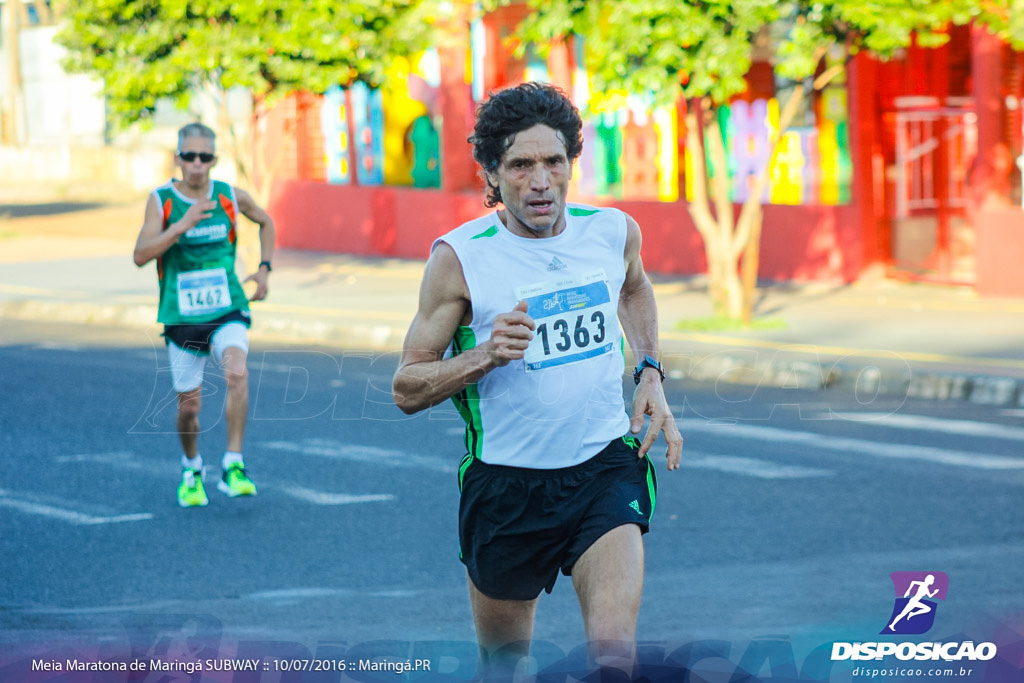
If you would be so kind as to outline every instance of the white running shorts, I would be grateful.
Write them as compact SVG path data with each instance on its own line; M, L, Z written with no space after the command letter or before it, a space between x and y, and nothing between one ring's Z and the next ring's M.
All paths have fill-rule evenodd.
M207 356L197 354L184 350L172 342L167 342L173 388L176 393L184 393L198 388L202 383ZM219 364L222 360L225 349L233 347L249 352L248 328L241 322L231 322L217 329L210 338L210 350L214 360Z

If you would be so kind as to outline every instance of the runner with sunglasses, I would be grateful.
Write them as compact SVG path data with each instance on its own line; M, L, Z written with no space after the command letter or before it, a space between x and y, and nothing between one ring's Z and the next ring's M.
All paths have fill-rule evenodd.
M227 447L222 459L222 476L217 487L229 497L256 495L256 487L248 475L241 453L248 412L248 376L246 366L250 317L248 302L265 299L275 242L274 222L246 191L209 177L216 160L214 131L201 123L189 123L179 131L175 164L181 171L182 179L169 181L152 192L147 203L144 222L135 245L134 260L138 267L156 259L159 284L158 322L163 323L174 390L177 394L177 428L182 448L182 476L177 493L180 507L206 506L209 502L203 483L203 461L198 448L199 418L205 362L211 355L223 371L226 382ZM239 212L259 226L261 260L257 271L240 283L235 271L237 224ZM255 293L247 300L242 282L254 281Z

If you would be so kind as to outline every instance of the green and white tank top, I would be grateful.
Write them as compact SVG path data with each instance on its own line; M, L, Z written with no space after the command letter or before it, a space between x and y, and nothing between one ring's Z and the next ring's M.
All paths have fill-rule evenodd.
M157 260L160 289L158 321L165 324L199 324L212 321L232 311L245 311L249 309L247 298L235 272L238 205L234 190L229 184L219 181L211 181L209 198L216 203L211 215L186 232ZM153 191L162 213L164 230L179 220L196 200L186 196L174 187L174 181L170 181Z
M493 370L452 398L466 423L466 446L469 453L487 463L541 469L563 468L588 460L630 428L622 397L623 343L617 312L620 292L625 276L626 221L619 210L568 204L565 230L555 237L539 239L522 238L510 232L493 213L460 226L437 240L451 245L460 260L471 298L472 324L459 327L448 351L454 356L490 339L495 316L511 311L519 300L526 300L538 328L524 359Z

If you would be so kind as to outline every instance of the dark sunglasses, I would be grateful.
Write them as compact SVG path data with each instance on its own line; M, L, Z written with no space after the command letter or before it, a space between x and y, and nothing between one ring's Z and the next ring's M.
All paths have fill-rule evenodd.
M183 152L179 151L178 155L184 162L191 162L195 161L197 157L203 163L210 163L215 159L215 155L211 153L193 152Z

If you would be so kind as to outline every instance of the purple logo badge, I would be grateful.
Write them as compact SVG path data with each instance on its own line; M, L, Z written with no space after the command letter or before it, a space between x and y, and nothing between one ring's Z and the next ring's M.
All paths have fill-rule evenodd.
M925 633L933 627L937 605L934 599L945 600L949 582L947 574L937 571L901 571L890 574L896 596L893 612L886 627L879 633L888 634L919 635Z

